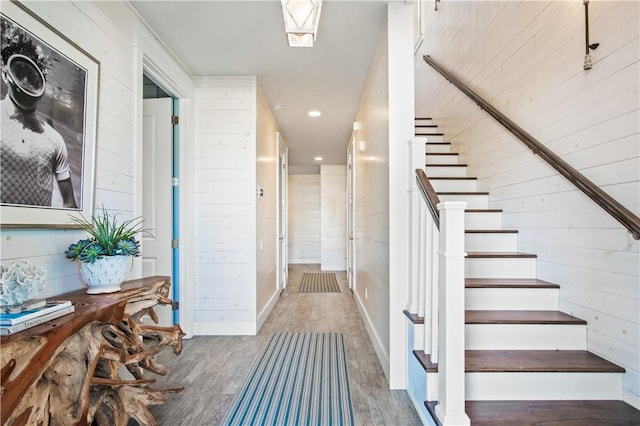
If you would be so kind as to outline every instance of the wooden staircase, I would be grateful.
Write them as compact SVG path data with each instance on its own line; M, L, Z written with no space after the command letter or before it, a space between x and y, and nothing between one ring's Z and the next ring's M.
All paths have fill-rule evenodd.
M457 200L469 203L465 215L465 277L465 343L466 347L465 374L466 411L473 425L640 425L640 411L620 401L624 369L588 351L586 343L586 321L558 311L559 286L536 279L536 254L517 252L517 230L502 229L501 209L488 209L489 193L477 191L477 178L467 176L467 165L458 163L458 154L451 151L451 146L430 119L416 119L416 136L427 137L425 171L441 201ZM427 374L436 374L438 368L422 350L413 352ZM425 405L434 419L436 401L425 401ZM407 313L416 326L421 320Z

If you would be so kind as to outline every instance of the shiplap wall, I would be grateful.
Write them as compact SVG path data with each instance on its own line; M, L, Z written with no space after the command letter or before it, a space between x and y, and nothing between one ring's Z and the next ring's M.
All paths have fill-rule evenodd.
M257 184L263 189L263 196L257 199L256 207L257 223L257 237L256 306L258 325L262 324L278 299L277 266L277 244L278 240L277 213L278 202L277 197L278 170L276 134L278 127L268 102L258 85L257 110L257 124L256 155Z
M422 54L430 55L552 150L636 214L640 213L639 102L640 2L591 1L589 6L590 42L600 42L600 47L592 53L594 62L592 70L584 71L584 5L579 2L442 2L437 13L430 7L424 7L425 40L416 59L416 115L433 117L464 162L470 164L470 174L479 176L479 189L490 191L490 207L504 209L504 227L519 229L519 250L538 254L537 277L560 284L560 310L588 320L588 349L623 366L626 370L623 381L623 398L639 408L640 372L640 246L622 227L499 126L422 61Z
M132 23L137 19L124 2L28 2L22 2L37 15L97 59L100 63L100 79L96 163L95 168L95 205L121 214L122 219L134 217L134 183L135 151L135 113L133 44ZM19 259L26 259L47 270L47 286L40 296L47 297L85 287L79 278L77 265L65 259L64 252L70 244L85 236L83 232L70 230L10 230L0 229L2 264Z
M347 182L345 165L321 165L320 176L321 222L321 269L328 271L346 271L347 217Z
M312 175L288 175L288 191L289 195L288 206L288 263L302 263L319 264L321 256L320 250L321 244L320 235L321 231L320 179L319 173Z
M256 178L256 78L251 77L202 77L195 80L196 87L194 107L194 210L195 256L194 276L195 296L194 329L196 334L254 334L256 330Z
M381 34L365 83L356 116L356 121L362 124L362 129L355 132L355 142L366 141L366 151L356 153L354 160L355 174L355 250L356 280L355 297L366 327L387 377L389 372L389 293L390 289L389 260L389 129L388 106L389 102L387 33L386 28Z

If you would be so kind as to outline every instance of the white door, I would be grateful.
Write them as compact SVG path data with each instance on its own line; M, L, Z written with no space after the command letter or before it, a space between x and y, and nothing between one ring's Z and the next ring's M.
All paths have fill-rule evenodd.
M143 208L144 228L150 231L142 237L142 260L143 276L150 276L157 275L172 276L172 142L172 98L160 98L158 99L144 99L143 104ZM166 304L155 308L159 318L159 324L165 326L173 324L172 308Z
M287 245L287 182L288 178L287 161L287 156L286 147L280 137L279 133L277 133L278 159L278 289L282 290L286 288L288 273Z
M347 275L349 287L351 290L355 289L355 242L354 219L355 173L354 160L354 151L355 141L353 137L347 149L347 205L347 230L348 234L347 249Z

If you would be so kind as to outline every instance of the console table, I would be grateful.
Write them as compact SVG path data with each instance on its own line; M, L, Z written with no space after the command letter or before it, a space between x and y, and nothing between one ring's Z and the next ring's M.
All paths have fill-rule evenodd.
M173 302L169 299L170 278L162 275L124 282L120 292L89 296L84 289L54 297L48 300L72 300L76 312L0 339L0 418L3 425L83 425L90 424L126 426L130 417L142 425L155 425L156 421L147 406L164 403L167 393L178 392L183 389L155 389L151 387L154 382L144 370L163 375L167 372L166 367L156 362L156 353L169 346L176 355L180 354L184 334L179 325L160 327L142 319L146 316L157 322L154 306L161 304L169 305ZM134 379L121 377L122 367L130 372Z

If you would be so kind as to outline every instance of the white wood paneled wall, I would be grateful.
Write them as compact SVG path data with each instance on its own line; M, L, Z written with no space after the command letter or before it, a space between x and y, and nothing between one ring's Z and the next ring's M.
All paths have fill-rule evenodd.
M319 174L313 175L288 175L289 204L288 209L289 216L288 231L289 235L288 248L289 263L302 263L319 264L321 256L320 249L321 245L320 238L321 229L320 178Z
M196 91L194 107L195 134L194 141L194 206L195 262L194 270L195 298L194 326L195 334L254 334L256 330L256 101L256 77L204 77L196 79Z
M132 218L134 214L134 188L135 146L132 142L135 138L135 89L133 54L133 22L137 19L124 2L28 2L22 2L35 13L94 57L100 62L100 77L95 188L95 205L121 214L121 218ZM84 232L71 230L13 230L1 229L0 233L1 243L1 262L6 263L20 259L26 259L47 270L47 286L40 296L47 297L85 287L78 275L78 265L65 259L64 252L71 243L84 236Z
M519 250L537 253L537 277L560 284L560 310L588 320L588 349L623 366L626 370L623 381L623 398L635 406L640 407L640 245L618 223L535 156L422 61L422 54L429 54L530 133L636 214L640 214L640 128L638 95L640 78L640 3L621 1L592 1L589 6L590 42L600 42L600 47L592 53L594 62L592 70L584 71L584 7L582 2L481 2L441 2L438 13L424 6L424 42L416 59L416 107L418 116L432 116L469 168L470 174L479 176L478 189L491 192L490 207L504 209L504 227L519 229Z
M366 149L355 156L355 198L354 202L355 218L355 244L356 286L354 294L364 322L385 374L389 377L389 293L390 289L389 262L389 130L388 106L389 102L387 29L381 34L361 97L356 119L362 125L362 129L355 132L356 147L359 141L365 141Z
M278 177L277 173L278 163L276 136L278 126L269 104L258 85L257 112L257 126L256 153L258 161L256 161L257 183L263 191L263 196L258 198L256 206L257 224L256 304L256 311L258 318L258 325L262 324L278 299L277 266L277 245L278 241L277 214L278 203L277 196L277 189Z
M321 270L326 271L346 271L347 217L347 180L346 176L347 170L345 165L321 165L320 172L321 224Z

